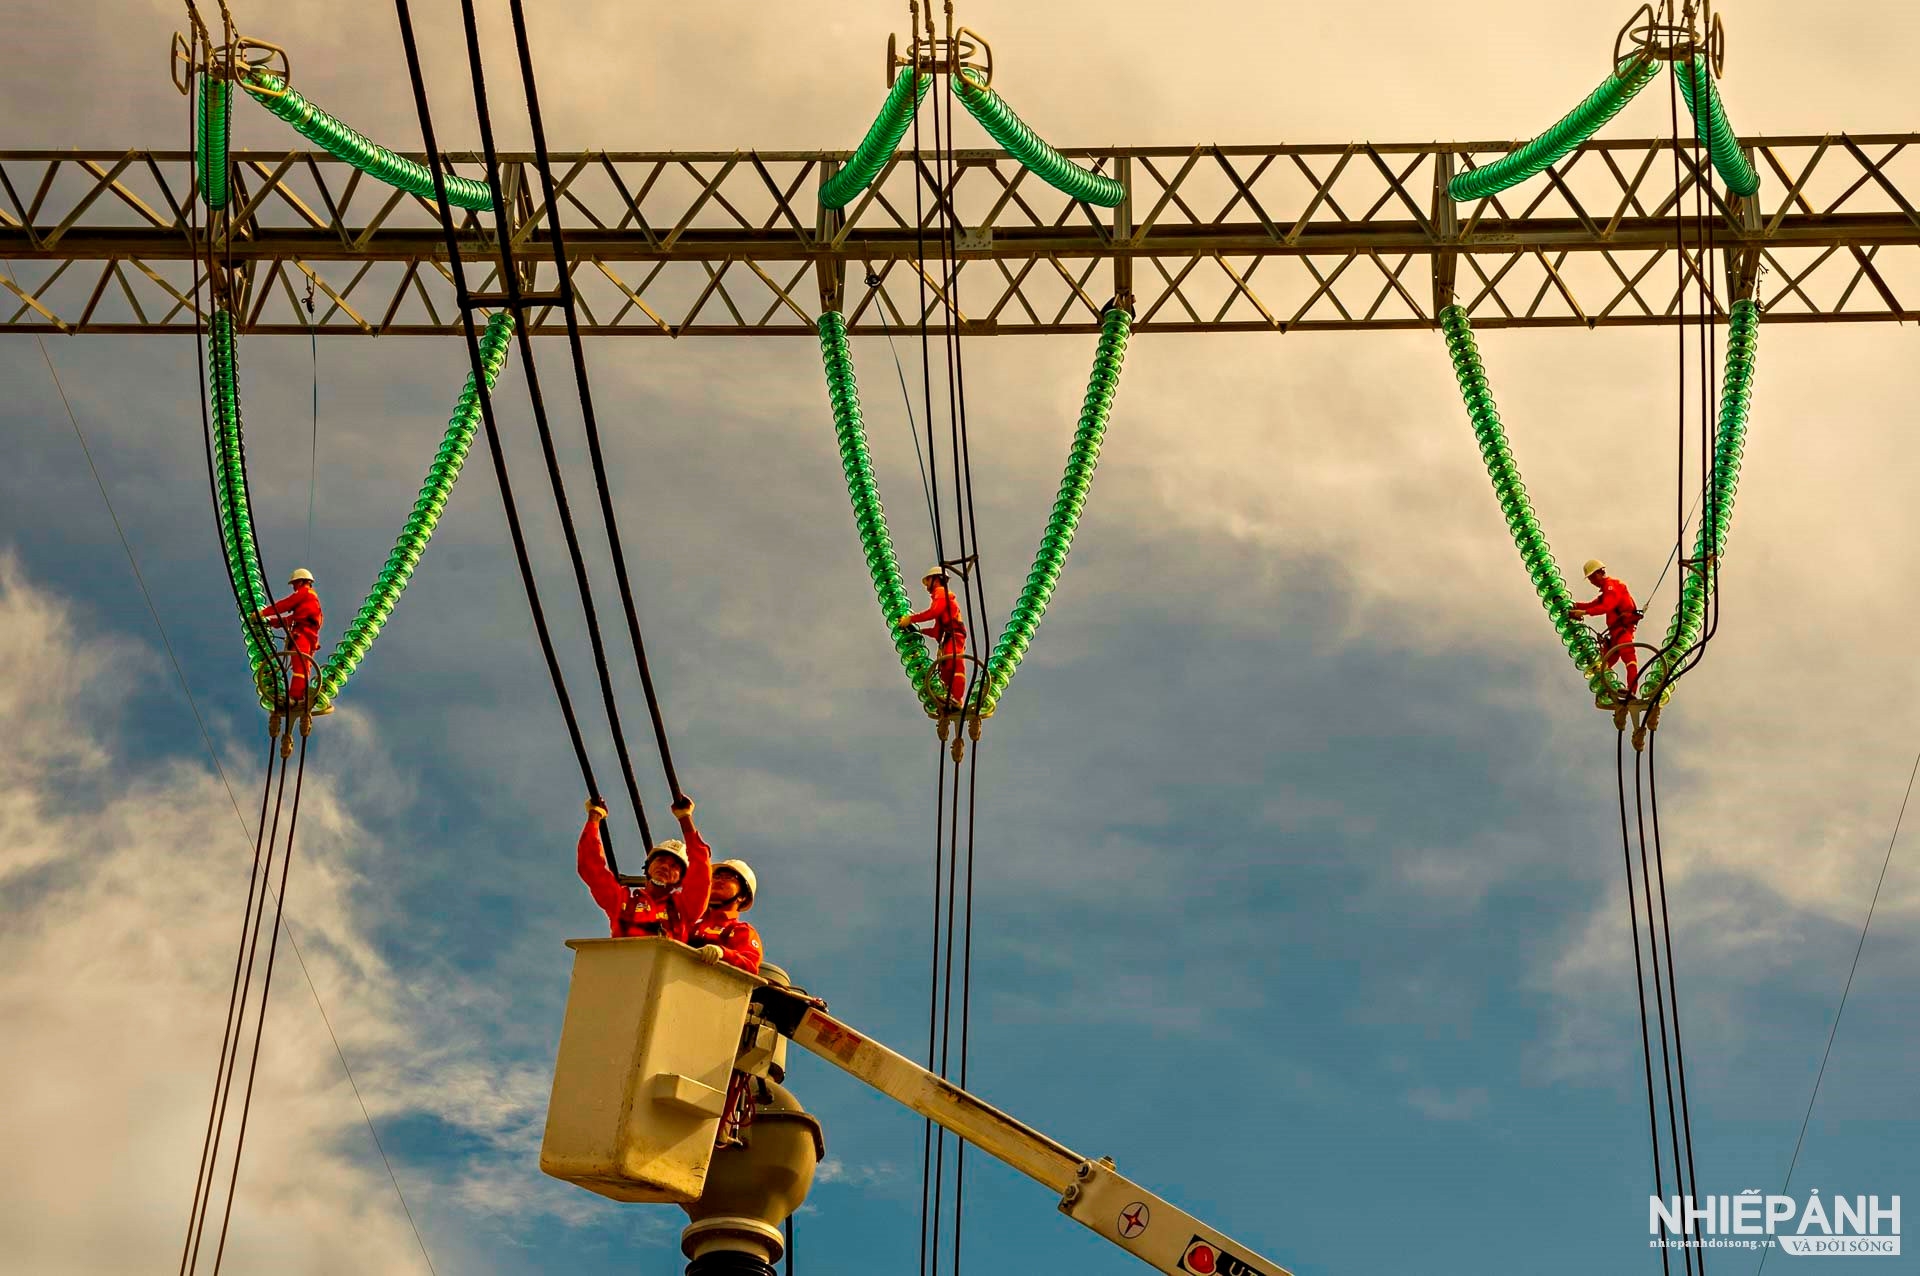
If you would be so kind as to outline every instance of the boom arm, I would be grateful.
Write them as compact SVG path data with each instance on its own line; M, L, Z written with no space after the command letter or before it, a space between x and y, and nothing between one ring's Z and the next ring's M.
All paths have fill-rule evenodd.
M755 994L767 1019L798 1045L1060 1194L1060 1211L1169 1276L1291 1276L1286 1271L1119 1174L1110 1160L1091 1161L882 1045L868 1039L787 990L770 986Z

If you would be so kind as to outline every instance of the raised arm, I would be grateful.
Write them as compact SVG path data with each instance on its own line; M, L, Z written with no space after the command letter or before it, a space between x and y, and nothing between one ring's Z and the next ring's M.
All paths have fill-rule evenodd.
M596 903L612 918L617 917L625 901L625 890L607 865L599 827L600 821L605 818L607 808L596 799L588 799L588 818L581 832L577 845L577 871Z
M675 938L685 942L693 927L706 911L712 882L712 860L711 849L695 826L692 819L693 805L691 799L683 798L671 808L679 824L688 855L688 867L674 894Z

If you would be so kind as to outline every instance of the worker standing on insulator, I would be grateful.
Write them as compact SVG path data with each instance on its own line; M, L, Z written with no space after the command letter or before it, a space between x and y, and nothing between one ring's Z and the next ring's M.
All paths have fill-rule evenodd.
M300 568L291 573L288 583L294 591L286 597L257 610L256 617L288 632L287 649L291 654L288 672L288 703L297 706L305 701L310 674L317 672L314 659L324 618L322 606L314 587L314 577L308 569Z
M946 708L959 709L965 702L967 679L965 660L966 631L958 603L949 587L947 573L944 567L933 567L921 577L930 594L930 604L924 611L902 617L897 623L900 628L908 628L920 622L931 622L930 628L918 632L937 641L939 653L935 666L937 676L946 689Z
M1624 661L1628 696L1637 692L1638 660L1634 646L1635 627L1643 615L1623 582L1606 574L1606 565L1597 558L1584 563L1583 573L1600 594L1592 601L1573 604L1574 613L1585 616L1603 616L1606 625L1605 650L1602 668L1610 669L1618 662Z
M605 801L594 796L587 800L588 817L577 844L577 871L595 901L608 916L613 937L663 936L685 942L692 925L700 918L712 882L711 849L692 822L693 802L683 796L671 807L685 840L669 839L650 849L644 868L645 884L636 887L623 883L608 867L598 825L608 816Z
M739 916L752 907L757 881L754 871L744 860L731 859L713 866L707 911L692 927L686 941L696 949L701 959L709 964L724 962L750 973L758 973L763 954L761 942L754 927Z

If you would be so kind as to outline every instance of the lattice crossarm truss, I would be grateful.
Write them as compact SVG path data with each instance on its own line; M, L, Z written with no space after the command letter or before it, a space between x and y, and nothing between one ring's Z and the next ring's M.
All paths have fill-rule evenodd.
M1118 292L1133 296L1139 333L1430 328L1441 305L1461 304L1478 328L1673 324L1710 247L1736 284L1757 284L1769 322L1920 320L1920 134L1751 138L1746 154L1764 180L1753 201L1711 196L1708 235L1693 216L1705 162L1683 151L1677 198L1672 147L1665 140L1599 140L1580 147L1532 182L1481 202L1437 198L1451 176L1499 157L1504 143L1105 148L1065 152L1075 163L1120 181L1128 195L1115 210L1073 202L997 151L961 151L945 193L962 224L957 306L967 333L1098 333L1100 307ZM812 315L838 309L856 336L919 323L923 280L935 328L946 322L938 268L923 269L916 254L933 243L931 190L920 200L928 226L915 226L912 157L900 154L845 210L822 211L815 194L845 152L578 153L554 156L583 328L592 335L814 337ZM419 198L381 186L328 155L289 150L233 153L230 232L215 251L235 265L241 332L453 336L460 321L433 210ZM0 332L191 333L191 158L183 152L0 151ZM514 255L525 288L544 292L557 283L529 155L502 159ZM473 261L494 260L491 220L461 215ZM533 314L535 333L563 331L559 314ZM498 281L476 268L470 288L498 292ZM477 176L475 157L454 155L453 171Z

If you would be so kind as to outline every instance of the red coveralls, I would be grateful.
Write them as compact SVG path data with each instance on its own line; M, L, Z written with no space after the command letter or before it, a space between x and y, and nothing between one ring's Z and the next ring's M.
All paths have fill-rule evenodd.
M323 614L321 603L312 585L298 585L290 595L259 610L258 615L270 625L288 630L288 646L296 655L290 660L288 694L290 703L304 700L309 674L316 671L313 659L317 649Z
M930 629L920 631L923 635L935 638L939 645L939 656L935 666L939 677L946 685L949 702L957 706L965 702L967 675L964 657L966 649L966 631L957 602L948 587L936 582L930 588L931 600L928 608L905 618L907 625L928 621L933 622Z
M749 923L720 909L710 909L692 927L686 942L697 949L710 944L723 948L722 962L756 975L762 963L763 949L755 928ZM717 1147L740 1142L742 1129L751 1122L754 1108L750 1078L737 1070L731 1074L722 1117L716 1140Z
M717 909L711 909L693 925L685 942L696 949L711 944L724 949L722 960L749 973L757 973L762 961L763 949L755 928L746 921Z
M1624 583L1607 575L1603 580L1598 598L1586 603L1575 603L1573 609L1577 615L1605 616L1607 654L1604 664L1608 669L1624 659L1626 669L1626 686L1630 695L1637 689L1638 666L1637 655L1632 646L1638 614L1635 602Z
M687 816L680 819L681 831L688 850L689 865L679 885L664 889L650 883L636 888L623 885L607 866L597 821L588 820L577 843L577 871L596 902L609 917L612 937L663 936L684 942L698 915L695 910L709 897L711 882L711 850Z

